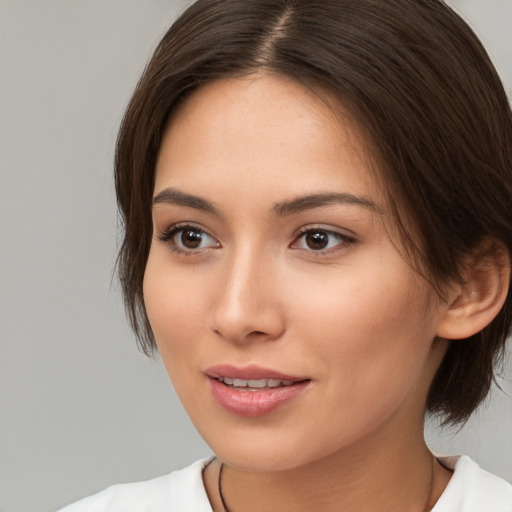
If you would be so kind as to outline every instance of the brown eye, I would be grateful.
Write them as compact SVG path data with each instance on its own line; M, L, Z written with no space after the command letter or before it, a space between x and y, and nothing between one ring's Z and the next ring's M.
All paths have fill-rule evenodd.
M302 233L294 242L291 247L308 251L317 252L323 252L340 249L353 243L354 239L353 238L338 232L317 228L313 228L303 231Z
M195 229L184 229L179 237L182 246L188 249L196 249L200 247L203 240L203 235L204 233L199 230Z
M329 234L324 231L311 231L305 234L305 242L308 247L313 250L323 250L328 246L329 242Z
M166 244L174 251L181 253L190 253L201 252L201 250L220 247L219 242L210 235L198 227L185 225L181 226L170 227L169 231L165 232L158 237L158 239Z

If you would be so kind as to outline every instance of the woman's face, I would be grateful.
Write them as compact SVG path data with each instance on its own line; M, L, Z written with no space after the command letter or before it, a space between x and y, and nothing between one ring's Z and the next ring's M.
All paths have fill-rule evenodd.
M386 234L387 208L370 170L365 148L354 126L302 86L285 78L257 75L244 78L218 81L201 88L176 112L163 140L157 164L153 211L154 233L144 280L145 304L161 356L182 403L202 436L224 461L241 468L263 470L292 468L350 449L383 435L403 435L392 425L421 424L427 390L442 354L436 353L434 339L443 308L430 287L406 263Z

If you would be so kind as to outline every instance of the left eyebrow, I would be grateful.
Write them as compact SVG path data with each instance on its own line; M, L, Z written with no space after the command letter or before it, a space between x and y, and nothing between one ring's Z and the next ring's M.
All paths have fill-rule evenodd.
M290 200L276 203L273 208L274 213L278 216L285 216L305 211L311 209L334 204L353 205L361 207L372 211L376 213L382 213L382 209L376 204L368 198L363 196L359 196L347 193L318 193L303 196Z
M220 216L218 209L216 208L214 204L198 196L186 193L174 188L166 188L158 193L153 199L153 205L161 204L164 203L187 207L203 211L218 216Z

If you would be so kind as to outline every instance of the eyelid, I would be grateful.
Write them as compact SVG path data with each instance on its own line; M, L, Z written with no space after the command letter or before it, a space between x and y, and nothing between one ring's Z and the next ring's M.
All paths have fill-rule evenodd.
M356 233L349 229L335 226L329 224L314 223L310 224L304 225L297 229L294 236L299 236L307 232L316 230L323 231L344 237L356 239L357 237Z

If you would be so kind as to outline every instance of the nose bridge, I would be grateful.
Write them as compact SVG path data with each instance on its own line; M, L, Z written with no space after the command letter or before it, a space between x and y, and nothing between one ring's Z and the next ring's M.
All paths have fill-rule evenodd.
M274 262L270 254L249 243L245 243L234 248L224 262L224 272L213 314L213 329L223 337L235 342L245 342L249 337L270 339L278 337L281 333L284 326L284 321L280 312L278 294L273 282L273 270Z

